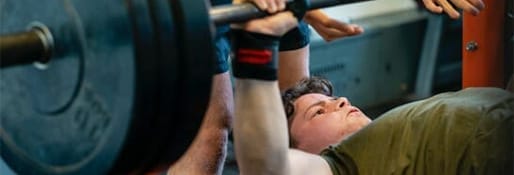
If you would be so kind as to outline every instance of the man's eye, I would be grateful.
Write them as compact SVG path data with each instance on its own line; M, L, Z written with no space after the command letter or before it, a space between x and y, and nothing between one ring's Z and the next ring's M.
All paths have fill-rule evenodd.
M316 111L315 116L319 115L324 114L324 110L322 109L320 109Z

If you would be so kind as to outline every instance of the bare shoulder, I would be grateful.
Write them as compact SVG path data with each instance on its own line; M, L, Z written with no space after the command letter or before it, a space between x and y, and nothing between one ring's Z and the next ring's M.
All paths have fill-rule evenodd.
M289 156L291 175L332 175L332 173L329 165L321 156L304 152L299 150L293 149L289 149Z

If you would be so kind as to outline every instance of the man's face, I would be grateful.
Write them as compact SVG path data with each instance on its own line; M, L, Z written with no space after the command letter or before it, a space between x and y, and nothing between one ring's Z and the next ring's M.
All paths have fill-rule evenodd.
M291 137L296 141L297 148L304 151L317 154L330 145L338 143L348 136L359 130L371 122L369 118L356 107L352 106L346 98L338 98L330 97L322 94L313 93L300 96L294 103L294 107L295 111L292 117L293 117L290 128Z

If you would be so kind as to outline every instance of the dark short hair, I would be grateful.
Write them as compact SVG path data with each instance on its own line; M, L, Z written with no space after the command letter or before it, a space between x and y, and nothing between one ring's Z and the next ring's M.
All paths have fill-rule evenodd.
M282 100L288 122L289 128L293 119L291 116L295 113L294 102L300 97L306 94L313 93L318 93L323 94L328 96L332 96L333 90L332 84L326 79L319 77L312 77L303 79L297 83L294 87L287 89L282 95ZM296 146L296 142L290 136L290 146L294 147Z
M332 96L332 84L326 79L319 77L311 77L309 78L305 78L301 80L293 87L286 90L282 95L282 101L285 109L286 115L288 119L293 115L295 111L294 106L294 101L303 95L311 93L318 93L323 94L328 96Z

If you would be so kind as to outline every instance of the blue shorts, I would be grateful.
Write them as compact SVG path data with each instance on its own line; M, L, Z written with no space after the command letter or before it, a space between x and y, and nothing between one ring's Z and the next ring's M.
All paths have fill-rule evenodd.
M228 26L221 26L217 28L215 40L215 61L214 59L215 67L215 74L223 73L229 70L228 58L230 54L230 43L228 37ZM298 27L293 29L287 33L281 38L280 43L279 50L284 51L293 50L305 47L310 41L310 30L308 26L305 22L301 21L298 26Z

